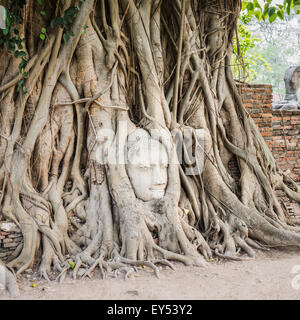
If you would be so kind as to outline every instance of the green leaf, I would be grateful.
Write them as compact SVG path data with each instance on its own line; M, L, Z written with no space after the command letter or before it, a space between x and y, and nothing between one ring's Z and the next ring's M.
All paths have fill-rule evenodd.
M261 10L262 10L261 6L258 1L259 0L253 0L253 5L254 3L255 8L257 8Z
M248 12L248 14L251 14L249 15L253 14L254 8L255 8L253 3L252 2L248 2L247 6L246 7L246 8Z
M83 25L85 26L82 26L81 34L85 34L86 33L86 29L89 27L87 25Z
M290 15L290 10L293 6L293 0L286 0L284 3L286 7L287 14Z
M269 5L270 4L265 4L264 9L262 15L262 19L265 21L268 15Z
M40 38L43 40L45 40L45 35L44 34L40 34Z
M18 81L18 85L17 89L18 93L21 89L24 82L23 78L22 80Z
M68 41L70 37L69 34L65 33L64 32L63 37L64 42L67 42Z
M257 10L256 11L255 9L254 14L258 21L260 21L262 18L262 12Z
M248 2L244 1L242 3L242 11L244 11L246 9Z
M43 6L41 5L43 5L43 0L38 0L39 5Z
M77 15L78 9L75 7L71 7L69 8L64 12L64 16L76 17L75 16Z
M277 12L277 16L282 20L284 19L284 12L282 9Z
M46 15L46 12L44 11L40 11L40 14L44 16Z
M63 18L59 17L55 17L57 18L52 19L50 24L51 28L54 28L58 25L62 27L64 23L64 22Z
M20 69L24 68L27 62L23 57L18 67Z
M190 212L190 210L189 210L185 208L183 209L185 214L189 214Z
M6 18L6 26L10 26L11 24L11 19L9 15L7 15Z
M44 35L46 32L46 28L42 28L41 31Z
M70 264L71 269L74 269L75 268L75 264L72 260L68 260L69 266Z
M271 7L268 9L268 13L269 17L273 16L274 14L275 12L276 14L276 8L275 7Z
M7 36L5 35L7 35L9 31L9 27L6 27L6 28L2 30L3 35Z
M295 0L297 1L294 0L294 2L293 11L297 14L299 14L300 12L300 0Z
M74 34L72 30L69 30L65 32L70 36L74 36Z
M277 16L277 15L276 11L273 15L269 16L269 22L272 23L276 20Z

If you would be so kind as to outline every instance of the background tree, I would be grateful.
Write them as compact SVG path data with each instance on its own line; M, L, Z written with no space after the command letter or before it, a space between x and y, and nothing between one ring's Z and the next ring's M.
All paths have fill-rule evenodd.
M240 14L237 31L237 36L234 38L233 47L232 65L235 78L239 80L239 81L252 82L259 78L260 74L268 74L271 70L270 66L268 56L263 57L259 50L260 45L262 45L262 40L257 33L255 35L249 28L249 24L256 26L257 22L256 18L252 17L245 11Z
M253 121L245 111L234 81L230 65L241 2L236 0L193 1L181 0L108 0L20 1L2 1L8 12L7 25L1 36L0 66L1 92L0 111L0 155L1 217L15 222L22 230L24 241L7 265L19 274L39 261L38 266L41 275L47 279L51 268L59 272L58 279L62 280L68 269L72 269L75 279L80 266L85 266L87 276L98 266L103 274L117 269L130 275L136 265L144 265L152 268L158 276L157 264L162 263L172 267L171 260L202 266L214 255L229 259L245 259L237 253L241 250L250 257L254 256L253 248L263 249L263 245L274 246L300 245L299 220L290 217L274 193L277 188L285 191L290 198L300 202L299 186L281 172ZM164 196L146 201L139 199L127 166L106 161L108 153L113 149L125 151L129 141L120 126L127 123L129 138L142 128L143 139L154 139L163 144L169 158ZM190 143L196 149L196 166L204 152L204 166L193 175L185 175L190 163L176 164L175 140L181 140L185 129L191 130ZM236 182L230 174L228 164L231 159L238 161L240 179ZM202 129L205 142L201 150L201 139L195 129ZM104 136L108 129L116 134L112 140Z
M233 62L236 78L241 78L251 83L265 83L273 85L273 92L278 95L284 95L285 89L283 78L285 72L289 66L297 65L299 62L299 15L296 14L299 8L299 4L296 0L289 3L293 7L289 9L287 0L278 5L281 1L276 1L277 5L266 2L263 7L262 2L255 2L243 1L243 10L239 18L238 33L239 34L240 52L244 59L244 74L241 74L243 70L241 67L243 65L239 58L236 46L234 49ZM285 10L289 11L289 15L284 14Z
M285 88L283 80L284 74L288 67L291 66L298 65L300 60L299 49L300 42L299 23L299 16L295 14L284 18L284 20L277 20L272 23L272 25L268 22L251 23L250 29L261 39L262 39L261 44L254 49L250 49L249 54L254 50L259 54L267 61L269 62L270 68L267 72L257 72L257 75L254 80L255 83L269 83L273 85L273 89L275 93L284 94L285 92ZM260 65L259 63L253 68L257 71L259 70Z

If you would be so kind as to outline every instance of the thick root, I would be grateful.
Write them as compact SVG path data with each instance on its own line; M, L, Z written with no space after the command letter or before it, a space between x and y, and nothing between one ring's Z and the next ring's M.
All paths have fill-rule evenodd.
M0 261L0 284L4 286L4 287L9 293L11 297L18 297L20 294L18 285L16 279L15 275L5 267L4 263Z

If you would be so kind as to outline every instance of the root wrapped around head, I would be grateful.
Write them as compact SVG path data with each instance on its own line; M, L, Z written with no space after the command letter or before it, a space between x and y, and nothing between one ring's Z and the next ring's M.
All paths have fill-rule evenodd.
M24 21L12 27L6 37L20 38L19 50L8 49L0 42L0 217L13 221L22 231L23 243L7 265L18 274L38 264L40 275L50 281L52 271L58 272L54 277L61 281L71 269L75 279L78 274L90 275L97 266L104 275L124 273L126 278L134 274L138 265L150 267L158 277L158 263L172 267L171 260L204 267L214 257L238 260L254 256L254 249L300 244L299 221L289 217L277 198L275 190L280 189L294 200L300 202L300 189L294 181L282 174L254 123L245 111L230 69L233 40L242 1L130 0L68 0L45 3L45 16L30 2L23 7L9 7L13 14L22 14L16 21ZM16 283L11 272L2 265L6 288L14 292ZM232 160L236 160L240 176L235 180L231 175L228 164ZM41 17L33 29L32 20L34 14Z

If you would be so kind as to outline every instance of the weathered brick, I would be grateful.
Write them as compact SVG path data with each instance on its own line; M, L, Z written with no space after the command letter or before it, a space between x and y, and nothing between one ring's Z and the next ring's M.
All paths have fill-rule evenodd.
M8 243L4 244L4 248L12 248L17 246L17 244L12 242L13 243Z
M244 84L238 84L238 88L242 98L245 107L258 127L267 144L271 150L281 169L290 171L290 176L300 182L300 112L292 110L281 111L279 110L272 110L272 85L250 84Z

